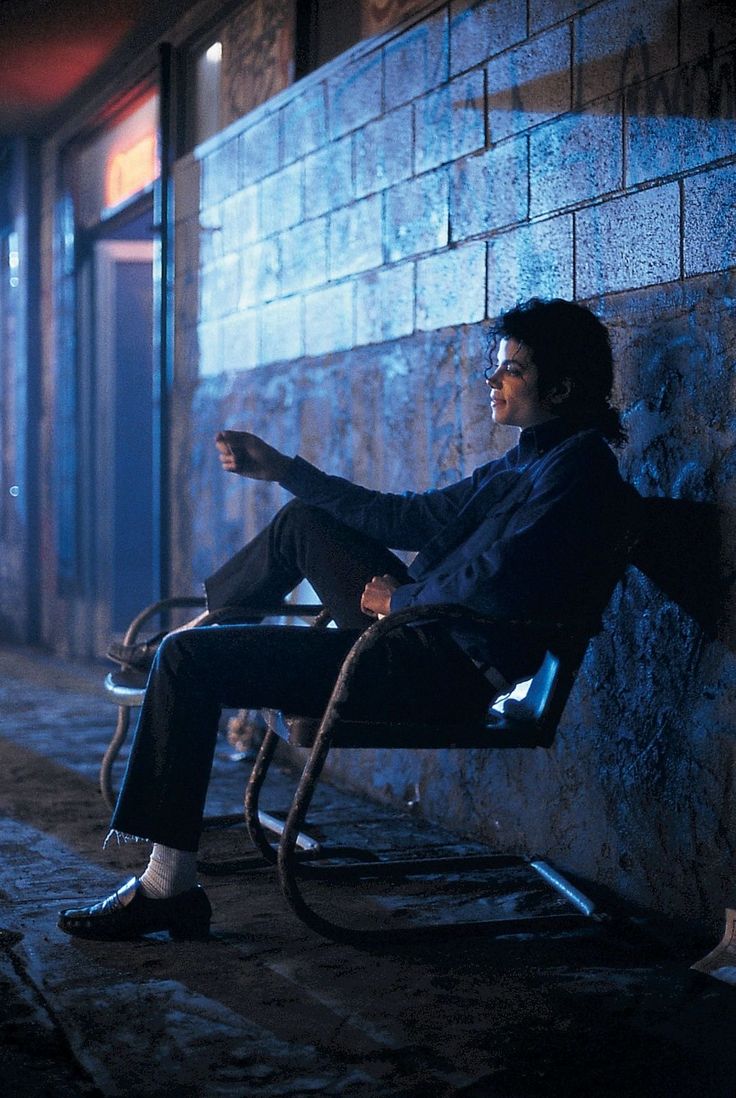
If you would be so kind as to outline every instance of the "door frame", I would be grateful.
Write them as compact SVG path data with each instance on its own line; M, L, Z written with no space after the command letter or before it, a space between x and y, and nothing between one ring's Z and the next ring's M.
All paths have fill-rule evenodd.
M99 239L94 246L93 270L94 294L92 347L94 360L84 374L95 379L92 406L94 410L96 440L93 446L94 513L91 531L95 598L94 627L96 653L102 654L109 644L113 628L116 511L114 493L117 456L115 450L115 427L118 397L118 374L114 336L118 320L117 269L120 263L145 263L153 273L156 243L152 240L131 240ZM152 375L155 369L155 338L152 330L149 346ZM151 591L153 596L156 585L154 545L152 551ZM154 483L149 505L155 510L158 493ZM150 422L153 429L154 412L152 391ZM153 512L152 522L154 531L159 517ZM152 297L152 316L155 324L154 302ZM155 467L151 472L155 480Z

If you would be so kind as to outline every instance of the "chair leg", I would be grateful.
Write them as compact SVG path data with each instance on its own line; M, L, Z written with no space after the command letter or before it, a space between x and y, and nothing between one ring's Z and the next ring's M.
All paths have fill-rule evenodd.
M330 747L329 724L326 729L324 720L300 778L279 844L277 861L279 885L286 900L300 920L319 934L334 940L355 941L355 933L325 919L310 907L304 898L298 884L298 861L296 857L296 845L298 836L303 828L316 786L324 766Z
M265 860L274 866L277 861L277 848L267 839L266 831L281 837L285 827L284 822L259 808L259 798L275 753L279 737L269 729L259 750L245 790L244 807L244 815L247 829L251 840ZM322 851L321 843L300 830L296 835L295 846L304 854L318 856Z
M245 823L251 840L258 851L268 863L275 865L277 859L276 850L267 837L263 825L259 808L259 797L278 743L278 735L268 729L257 755L245 790L244 809Z
M390 859L327 866L297 858L296 839L301 832L330 748L329 726L325 735L320 731L302 773L278 848L278 874L280 888L288 904L303 923L318 934L333 940L355 945L404 940L408 937L475 931L493 935L565 928L598 921L595 905L559 873L545 862L511 854L475 854L434 858ZM427 874L472 872L483 869L499 869L527 865L576 910L570 912L550 913L462 923L440 922L418 926L361 929L339 924L317 912L306 900L300 887L299 878L330 880L397 878ZM329 846L322 848L328 858L332 852Z

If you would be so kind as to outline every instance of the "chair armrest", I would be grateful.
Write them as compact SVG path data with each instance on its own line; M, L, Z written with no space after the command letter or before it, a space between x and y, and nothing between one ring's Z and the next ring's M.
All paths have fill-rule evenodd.
M438 603L407 607L392 613L373 623L362 635L372 642L404 625L428 622L464 622L488 627L501 626L532 636L568 638L572 640L589 638L601 629L600 616L575 619L565 622L513 619L483 614L464 605L451 603Z
M206 601L203 596L173 596L150 604L141 610L130 623L124 635L123 644L134 644L142 626L152 618L168 612L173 609L205 609ZM315 617L315 624L323 625L329 621L329 613L319 604L285 603L254 609L251 613L260 616L292 616Z
M205 599L201 596L178 596L162 599L150 604L142 609L131 621L124 635L123 643L132 645L136 640L141 626L152 618L167 612L172 609L188 608L195 609L205 607Z
M351 681L356 667L364 653L389 634L402 626L434 621L449 622L470 622L477 625L500 626L510 629L518 629L523 635L540 637L553 647L558 646L573 655L573 664L577 666L591 637L600 627L600 621L588 619L567 623L520 621L482 614L463 605L444 603L405 608L376 621L359 636L346 656L339 673L323 720L325 725L339 715L340 708L348 696ZM568 676L570 683L573 676Z

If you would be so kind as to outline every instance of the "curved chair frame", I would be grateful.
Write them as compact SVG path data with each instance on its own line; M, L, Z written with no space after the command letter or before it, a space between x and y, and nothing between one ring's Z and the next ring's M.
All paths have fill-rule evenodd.
M145 693L145 685L130 684L124 673L111 672L105 677L104 686L108 698L117 705L118 711L115 729L101 761L99 780L101 794L109 810L114 810L116 795L112 780L112 769L129 734L131 710L142 705ZM160 600L147 606L132 620L125 633L123 643L134 644L143 625L157 617L164 619L174 609L202 609L206 605L204 597L180 596ZM314 625L324 625L331 619L319 604L285 603L277 606L263 608L253 612L255 616L270 617L298 616L314 618ZM209 829L230 827L244 822L243 813L204 817L204 826ZM221 873L249 867L250 862L247 859L222 865L202 862L200 869L214 873ZM259 827L278 836L283 829L283 821L262 810L259 816ZM300 834L297 839L298 849L316 853L320 850L320 844L306 834Z
M308 927L329 938L352 943L459 928L456 923L397 930L359 930L339 924L314 910L307 901L300 886L300 877L339 879L404 876L528 865L572 905L573 912L462 925L500 933L542 923L557 925L594 916L594 903L544 861L513 855L485 854L441 859L381 860L365 851L359 863L326 866L314 864L313 855L297 852L297 836L302 833L315 789L332 747L427 749L455 748L498 749L550 747L589 640L595 629L589 621L576 628L536 623L502 622L451 604L401 610L370 626L357 640L343 664L321 721L270 714L270 727L254 765L246 792L245 811L250 837L264 858L277 866L280 889L294 912ZM356 670L363 654L393 631L407 625L430 621L471 622L488 627L512 628L539 639L541 630L549 649L546 658L532 681L528 703L507 701L500 713L491 708L484 723L458 726L342 720L341 713L349 696ZM277 847L272 845L259 822L259 797L279 738L310 749ZM321 856L345 855L346 850L322 848Z

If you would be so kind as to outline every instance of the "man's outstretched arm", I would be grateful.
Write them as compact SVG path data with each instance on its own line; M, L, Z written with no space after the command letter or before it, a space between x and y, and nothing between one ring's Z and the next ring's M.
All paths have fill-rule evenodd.
M477 470L474 475L447 487L426 492L379 492L326 473L299 457L289 458L247 431L222 431L215 437L222 467L228 471L260 480L276 480L293 495L326 511L347 525L395 549L417 550L454 517L474 491L476 482L485 470Z
M251 433L242 431L221 431L216 436L215 442L222 468L226 471L250 478L269 481L278 481L286 474L292 459L269 445L259 437Z

